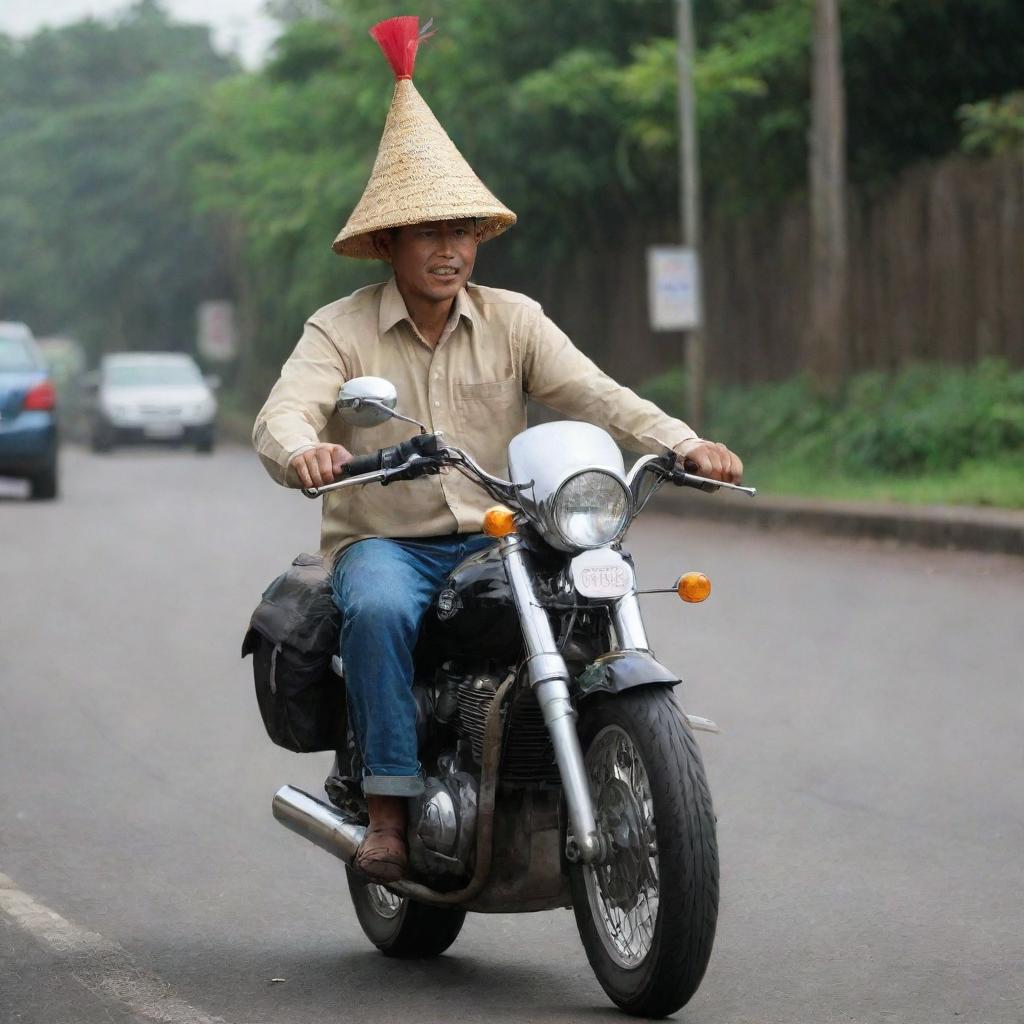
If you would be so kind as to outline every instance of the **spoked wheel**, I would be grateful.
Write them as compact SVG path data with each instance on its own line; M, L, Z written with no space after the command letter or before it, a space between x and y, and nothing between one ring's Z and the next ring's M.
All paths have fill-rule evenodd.
M652 687L604 699L583 708L581 739L600 832L611 843L609 860L595 867L571 866L570 874L577 925L592 968L606 993L622 1009L637 1016L659 1017L674 1013L696 993L709 959L717 921L718 865L715 821L701 756L681 709L669 690Z
M460 909L428 906L391 893L386 887L368 882L347 867L348 885L357 917L365 934L385 955L401 958L427 958L437 956L449 948L459 935L467 913Z

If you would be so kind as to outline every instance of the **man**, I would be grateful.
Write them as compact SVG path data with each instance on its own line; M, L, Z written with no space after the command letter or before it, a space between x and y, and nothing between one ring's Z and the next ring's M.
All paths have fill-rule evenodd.
M322 486L341 478L353 451L370 451L408 439L409 426L393 419L371 431L347 426L334 413L338 390L345 380L364 375L385 377L397 386L400 410L470 452L488 472L505 476L507 443L526 426L525 402L528 395L571 417L604 426L622 445L640 452L677 451L706 476L733 483L741 479L742 463L723 445L701 440L690 428L606 377L525 295L470 284L478 246L515 223L515 217L478 180L411 83L419 19L399 17L372 29L399 78L374 168L364 195L333 246L341 254L389 262L394 277L322 308L310 318L256 422L253 443L276 480L290 486ZM383 488L374 485L330 493L323 498L322 554L335 558L334 595L343 617L341 648L350 718L362 758L370 824L355 866L379 881L394 881L406 871L405 801L423 790L416 745L416 710L412 692L412 654L423 612L453 566L490 541L479 533L489 497L458 473Z

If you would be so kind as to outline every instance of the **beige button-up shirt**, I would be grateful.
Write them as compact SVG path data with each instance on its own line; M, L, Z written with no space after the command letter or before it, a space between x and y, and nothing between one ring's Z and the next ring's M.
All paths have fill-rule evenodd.
M535 301L514 292L470 284L457 295L450 318L435 348L419 335L394 280L362 289L315 312L254 423L253 443L269 472L280 484L298 485L288 461L298 452L320 442L338 443L358 455L406 440L416 429L396 419L371 429L348 426L334 410L339 388L347 379L365 375L384 377L397 386L399 411L444 434L447 441L468 451L486 471L507 478L507 444L526 427L526 397L531 397L568 417L602 426L624 447L644 454L687 449L695 431L611 379L572 344ZM480 531L483 514L494 500L462 474L453 472L383 487L376 483L328 493L323 497L321 551L329 557L355 541L372 537L423 537Z

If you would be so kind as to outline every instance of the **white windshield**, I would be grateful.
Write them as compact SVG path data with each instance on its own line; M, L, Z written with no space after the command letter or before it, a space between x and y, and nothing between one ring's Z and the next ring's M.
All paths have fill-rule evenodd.
M170 362L166 363L117 363L108 365L105 374L107 382L113 386L182 386L195 384L201 382L201 375L196 365L188 362Z

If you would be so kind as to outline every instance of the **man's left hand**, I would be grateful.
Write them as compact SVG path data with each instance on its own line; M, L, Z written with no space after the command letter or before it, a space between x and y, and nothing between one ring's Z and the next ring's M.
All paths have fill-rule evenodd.
M743 464L740 458L722 443L698 439L679 446L678 452L682 456L685 470L710 479L737 484L742 480Z

